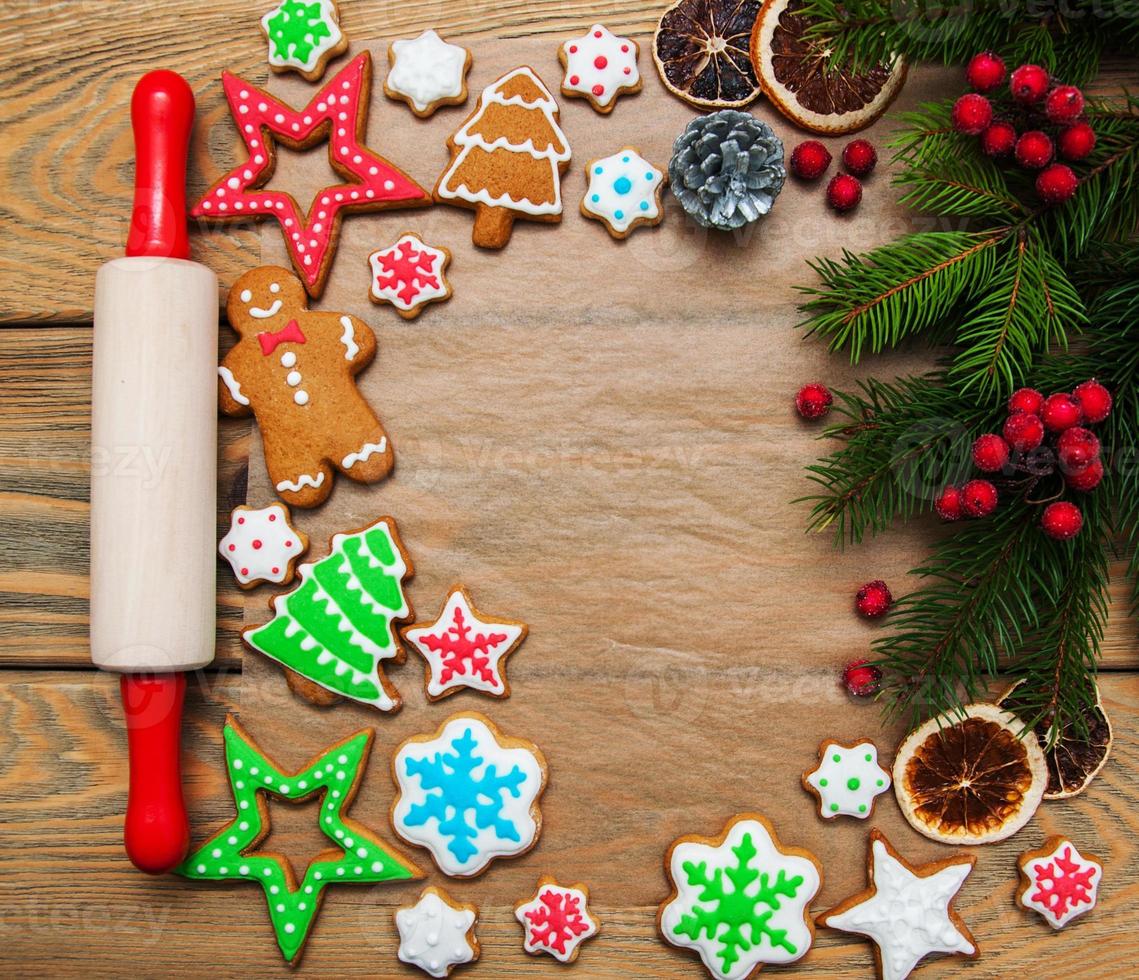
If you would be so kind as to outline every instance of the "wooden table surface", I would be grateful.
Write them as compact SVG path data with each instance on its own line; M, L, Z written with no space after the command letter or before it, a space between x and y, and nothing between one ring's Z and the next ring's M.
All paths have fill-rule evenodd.
M126 106L137 76L156 66L180 70L198 93L200 122L193 148L191 191L201 190L233 153L217 77L222 66L262 81L267 73L256 18L268 5L235 0L120 2L113 7L85 2L9 3L1 11L4 140L0 141L4 228L0 257L0 753L0 970L17 974L283 973L258 889L146 878L131 869L120 848L126 774L123 726L114 678L90 669L87 646L90 319L95 269L121 252L129 212L132 146ZM551 974L556 964L524 956L510 908L544 871L591 882L603 928L572 969L582 977L701 975L696 960L661 945L652 926L655 903L667 892L658 861L671 838L686 832L715 834L734 811L761 809L785 838L818 851L827 871L820 907L861 887L866 826L823 827L796 782L822 736L873 734L889 759L900 730L835 691L835 667L864 651L871 633L848 612L854 586L879 574L900 585L935 528L924 521L838 555L824 539L803 537L802 466L818 447L786 411L788 393L810 370L843 383L852 374L794 334L791 286L808 270L784 261L765 308L779 327L765 377L723 370L722 389L692 384L690 423L722 435L754 428L766 451L770 551L732 568L709 562L679 621L644 631L622 611L622 588L651 604L654 575L678 589L684 580L651 564L655 539L609 571L613 604L589 610L600 656L568 649L535 631L512 669L515 697L495 713L509 732L533 738L556 760L545 835L533 853L462 886L431 879L482 907L483 962L470 976ZM982 849L958 905L984 950L979 961L930 961L921 976L1104 976L1136 955L1139 717L1139 649L1117 576L1115 609L1104 646L1103 694L1116 733L1114 756L1089 792L1073 801L1047 805L1018 839ZM490 37L544 36L551 47L599 18L620 33L644 33L660 14L656 3L540 0L341 0L342 24L352 38L409 36L430 25L469 45ZM238 639L244 595L219 573L217 661L191 682L185 737L186 779L197 841L224 822L231 806L220 764L220 726L231 709L271 730L281 700L263 660L244 664ZM1059 936L1014 907L1014 857L1052 832L1065 832L1107 860L1100 909ZM391 912L408 894L346 888L330 890L300 969L307 974L416 975L395 962ZM644 482L645 512L596 523L599 537L645 519L721 548L733 529L699 522L732 494L738 471L714 458L693 476L655 460ZM354 815L388 839L386 757L392 738L433 729L448 711L408 707L393 727L355 707L336 708L345 730L373 723L380 735ZM566 686L590 700L588 717L611 718L626 768L644 778L622 781L578 751ZM433 614L448 574L446 541L461 540L469 517L458 498L441 531L415 526L431 559L411 592L421 614ZM256 228L231 228L194 239L195 254L228 284L261 254ZM246 424L227 422L220 427L219 519L245 497L253 435ZM524 578L557 577L555 565L516 553L469 584L492 583L505 601L479 601L489 612L522 613L510 603L540 594ZM868 945L825 930L798 970L813 976L871 976ZM790 248L804 256L889 238L898 227L832 224ZM273 806L274 842L300 857L317 845L307 810ZM908 856L925 860L944 852L906 829L891 798L883 798L874 819ZM300 763L321 745L303 736L264 743L284 763ZM702 379L719 370L714 339L690 361ZM570 618L571 608L530 610L555 625ZM632 467L615 438L609 468ZM419 666L408 664L399 679L413 693ZM552 464L510 461L525 476ZM677 354L646 339L647 358ZM907 361L869 366L879 374L913 366ZM745 399L732 384L764 382Z

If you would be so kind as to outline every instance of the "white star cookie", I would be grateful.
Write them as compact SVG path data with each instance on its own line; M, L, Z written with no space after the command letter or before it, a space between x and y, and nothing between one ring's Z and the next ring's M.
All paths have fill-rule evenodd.
M878 764L877 749L873 742L864 740L849 746L829 739L821 743L818 751L819 763L815 768L804 773L802 777L802 787L818 798L821 817L830 819L840 816L851 816L864 819L870 816L876 797L890 788L891 776Z
M401 940L397 956L404 963L415 966L436 978L446 977L457 966L473 962L480 957L480 944L474 933L478 917L478 908L471 904L456 903L446 892L432 885L424 889L415 905L398 909L394 917Z
M275 503L259 510L243 505L231 511L230 528L219 544L218 551L229 563L241 588L249 589L263 582L279 585L286 584L294 578L296 560L308 549L308 537L292 526L288 509L283 503Z
M633 147L626 147L610 156L590 161L586 170L588 186L581 202L581 213L586 217L601 221L614 238L625 238L641 225L655 226L663 220L661 194L666 181L665 175L645 159Z
M878 830L872 830L870 836L869 874L872 886L817 917L817 925L869 937L875 944L881 980L904 980L925 956L935 953L954 954L976 959L980 952L972 935L952 906L953 900L977 861L974 856L954 857L918 866L907 863Z
M414 39L402 39L392 42L389 48L390 70L384 86L385 94L390 98L406 102L418 117L429 117L440 106L462 104L467 98L466 76L471 64L471 52L466 48L444 41L436 31L428 29Z
M566 70L561 89L565 96L587 98L598 112L606 114L612 111L619 95L636 93L643 87L637 64L639 48L636 42L628 38L615 35L602 25L594 24L588 33L564 42L559 50L559 59Z

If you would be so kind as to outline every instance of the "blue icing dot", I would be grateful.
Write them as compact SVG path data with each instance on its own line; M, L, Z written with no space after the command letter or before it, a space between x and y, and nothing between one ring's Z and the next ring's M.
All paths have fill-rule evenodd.
M625 195L632 189L632 181L626 176L621 176L614 181L613 186L613 190L618 194Z
M624 218L624 214L622 210L618 210L614 212L614 216L617 220L621 220Z
M640 204L640 209L643 211L648 211L650 206L648 201L642 201Z
M630 158L629 156L626 156L622 157L622 162L624 163L628 163L630 162Z
M645 179L651 182L654 180L654 173L651 171L645 173Z
M600 195L595 193L596 194L593 194L591 199L594 203L598 203L600 200Z
M599 175L603 173L603 168L602 166L598 166L596 167L595 168L595 174Z

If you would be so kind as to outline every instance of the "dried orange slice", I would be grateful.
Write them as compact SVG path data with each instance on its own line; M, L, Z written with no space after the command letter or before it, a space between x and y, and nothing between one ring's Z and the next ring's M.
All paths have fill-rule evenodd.
M1035 727L1035 733L1043 749L1048 770L1048 782L1043 799L1050 800L1068 798L1082 793L1104 766L1109 756L1113 742L1111 724L1103 707L1098 685L1095 685L1095 703L1085 716L1083 733L1074 722L1066 726L1054 740L1050 727L1042 723ZM1018 712L1021 703L1015 693L1024 681L1019 681L1001 696L997 703L1008 710Z
M952 844L984 844L1008 838L1024 826L1039 807L1047 782L1047 767L1039 744L1016 715L993 704L977 703L932 719L913 731L899 746L892 771L896 796L905 817L916 830L931 839Z
M673 94L696 106L715 108L742 107L755 100L760 94L760 86L754 71L750 54L750 40L762 0L678 0L662 14L654 39L653 57L664 85Z
M885 111L901 89L906 75L906 64L899 56L890 64L880 64L864 71L834 69L829 63L829 51L824 42L807 35L812 22L803 14L804 0L765 0L755 25L751 41L751 56L754 70L765 95L783 114L803 128L825 134L842 134L857 131L871 124Z

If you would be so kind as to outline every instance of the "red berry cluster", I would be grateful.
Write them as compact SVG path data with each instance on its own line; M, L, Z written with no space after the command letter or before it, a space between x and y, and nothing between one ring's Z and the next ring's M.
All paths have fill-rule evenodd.
M833 396L827 387L821 383L813 382L802 386L796 395L795 401L796 409L802 418L813 421L823 417L828 413L833 403Z
M1104 421L1111 412L1112 398L1106 387L1093 379L1079 385L1071 392L1061 392L1046 396L1031 387L1018 390L1008 400L1008 415L1000 434L988 433L976 438L972 448L972 462L983 473L1018 481L1024 493L1035 488L1042 478L1058 473L1066 489L1082 492L1092 491L1103 480L1104 472L1099 438L1087 427ZM947 486L935 502L935 510L943 520L954 521L966 517L986 517L997 508L998 488L990 479L977 478L959 487ZM1084 521L1077 504L1055 499L1043 509L1041 524L1046 535L1064 541L1078 534Z
M1069 163L1081 161L1091 154L1096 144L1096 134L1091 125L1082 117L1086 102L1081 90L1072 85L1053 85L1046 69L1034 64L1020 65L1008 77L1003 59L988 50L973 57L967 68L967 81L974 91L961 96L954 105L951 117L954 128L962 134L979 137L982 152L994 159L1012 158L1023 169L1036 172L1035 185L1038 196L1047 205L1063 204L1074 196L1079 182ZM1007 96L998 98L998 91L1007 78L1009 83ZM1068 163L1056 161L1057 155Z
M841 161L846 172L837 174L830 181L827 188L827 201L829 206L836 211L843 213L853 210L860 203L862 196L862 185L861 180L869 176L876 166L878 159L876 148L866 139L857 139L848 143L842 152ZM792 152L790 159L790 167L793 174L803 180L812 181L819 179L829 168L833 158L831 153L823 143L817 140L806 140L797 145Z

